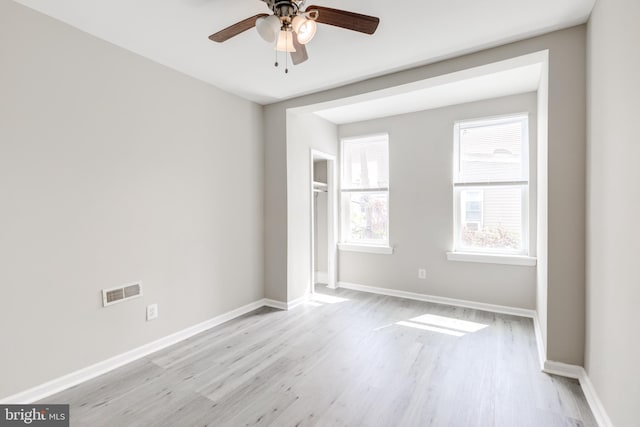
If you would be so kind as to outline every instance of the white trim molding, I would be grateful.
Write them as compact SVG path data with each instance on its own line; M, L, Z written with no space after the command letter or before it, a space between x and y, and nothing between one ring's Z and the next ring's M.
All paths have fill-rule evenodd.
M337 248L341 251L358 252L377 254L384 254L388 255L393 254L393 247L389 246L375 245L353 244L339 243Z
M528 256L520 255L498 254L477 253L461 252L447 252L447 259L450 261L473 262L478 263L503 264L508 265L527 266L532 267L537 265L537 258Z
M16 394L0 399L1 404L28 404L40 400L118 368L153 353L163 349L226 322L265 306L283 310L290 310L308 301L311 295L308 293L301 297L289 302L283 302L265 298L253 302L172 334L113 357L99 362Z
M596 391L585 369L581 369L583 374L579 380L587 401L596 421L600 427L613 427L613 424L596 392Z
M198 334L226 322L241 316L264 306L270 307L282 310L290 310L308 301L311 294L307 294L288 303L269 299L261 299L208 320L113 357L99 362L19 393L0 399L1 404L28 404L40 400L106 373Z
M599 427L613 427L613 424L606 411L586 371L583 367L559 362L546 360L544 363L543 371L549 374L557 375L577 379L579 382L589 406Z
M42 399L89 380L177 343L228 321L248 313L266 305L265 300L261 299L182 330L113 357L94 364L19 393L0 399L3 404L28 404Z
M309 169L310 173L310 194L314 194L316 183L314 180L315 161L320 160L325 160L327 169L326 174L327 179L326 186L327 201L326 208L327 227L326 231L327 243L326 247L327 265L326 280L324 283L335 289L337 278L337 263L338 217L339 219L337 194L338 180L337 173L338 167L335 155L327 153L311 148ZM310 262L308 293L313 293L315 267L315 242L316 238L314 230L314 224L316 224L316 207L314 201L314 197L310 196L309 202L310 224L310 244L309 248Z
M545 360L543 367L543 372L550 374L557 375L569 378L580 379L582 375L583 368L577 365L568 364L560 362Z
M264 304L262 305L281 310L291 310L296 307L307 302L310 298L311 294L307 293L301 297L291 301L287 302L269 299L263 299Z
M546 347L537 311L535 313L533 319L534 326L534 330L537 346L539 361L541 370L544 370L544 366L546 359Z
M285 310L290 310L305 303L312 297L310 293L287 303L266 298L248 304L129 351L81 369L19 393L0 399L1 404L27 404L35 402L74 386L87 381L212 328L264 306ZM578 379L599 427L614 427L605 410L586 372L582 367L553 361L545 360L544 348L537 314L532 310L442 297L343 282L338 282L339 287L352 290L434 303L450 305L524 317L533 318L542 370L547 373Z
M266 298L263 300L265 306L280 310L288 310L288 306L286 302L278 301L279 300L267 299Z
M535 314L535 310L521 308L498 305L450 298L410 292L392 289L376 287L345 282L338 282L338 287L352 290L377 294L415 300L448 305L474 309L529 318L533 318Z
M422 294L392 289L369 286L346 282L338 282L338 287L352 290L402 298L474 309L529 318L533 319L535 333L541 370L546 373L571 378L578 380L585 395L588 404L597 422L599 427L614 427L587 374L584 367L546 360L546 351L539 320L535 310L504 306Z

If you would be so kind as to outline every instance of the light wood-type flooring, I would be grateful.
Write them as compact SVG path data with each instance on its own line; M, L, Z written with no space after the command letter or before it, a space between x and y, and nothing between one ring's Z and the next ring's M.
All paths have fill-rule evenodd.
M577 381L540 373L532 319L462 308L343 290L318 289L315 300L287 311L262 308L90 381L46 399L46 403L70 403L71 426L155 426L391 426L512 427L597 426Z

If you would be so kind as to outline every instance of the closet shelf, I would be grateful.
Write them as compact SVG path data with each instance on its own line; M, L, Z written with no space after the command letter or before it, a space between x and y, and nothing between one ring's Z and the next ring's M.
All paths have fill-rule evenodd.
M313 184L313 189L316 191L327 191L328 187L327 183L320 182L316 181L314 181Z

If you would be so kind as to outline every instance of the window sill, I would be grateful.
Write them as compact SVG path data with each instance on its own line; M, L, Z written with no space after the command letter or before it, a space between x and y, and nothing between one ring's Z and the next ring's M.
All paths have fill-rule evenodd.
M344 244L342 243L338 245L339 250L342 251L360 252L378 254L393 254L393 247L387 246L370 245L348 244Z
M527 266L531 267L537 265L537 259L534 257L519 255L497 254L472 253L464 252L447 252L447 259L450 261L473 262L480 263L501 264L508 265Z

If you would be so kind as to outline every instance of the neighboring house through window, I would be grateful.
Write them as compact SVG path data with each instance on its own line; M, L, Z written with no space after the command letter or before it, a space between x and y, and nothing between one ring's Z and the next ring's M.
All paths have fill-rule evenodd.
M467 230L476 231L483 229L483 190L470 190L465 192L461 193L461 204L462 210L461 212L462 216L461 223Z
M456 122L454 129L454 251L465 252L499 253L524 255L528 254L528 196L529 191L528 142L528 119L526 115L518 115L488 119Z
M388 134L381 134L371 136L343 139L341 149L341 208L342 214L341 243L351 245L376 246L389 246L389 175Z

